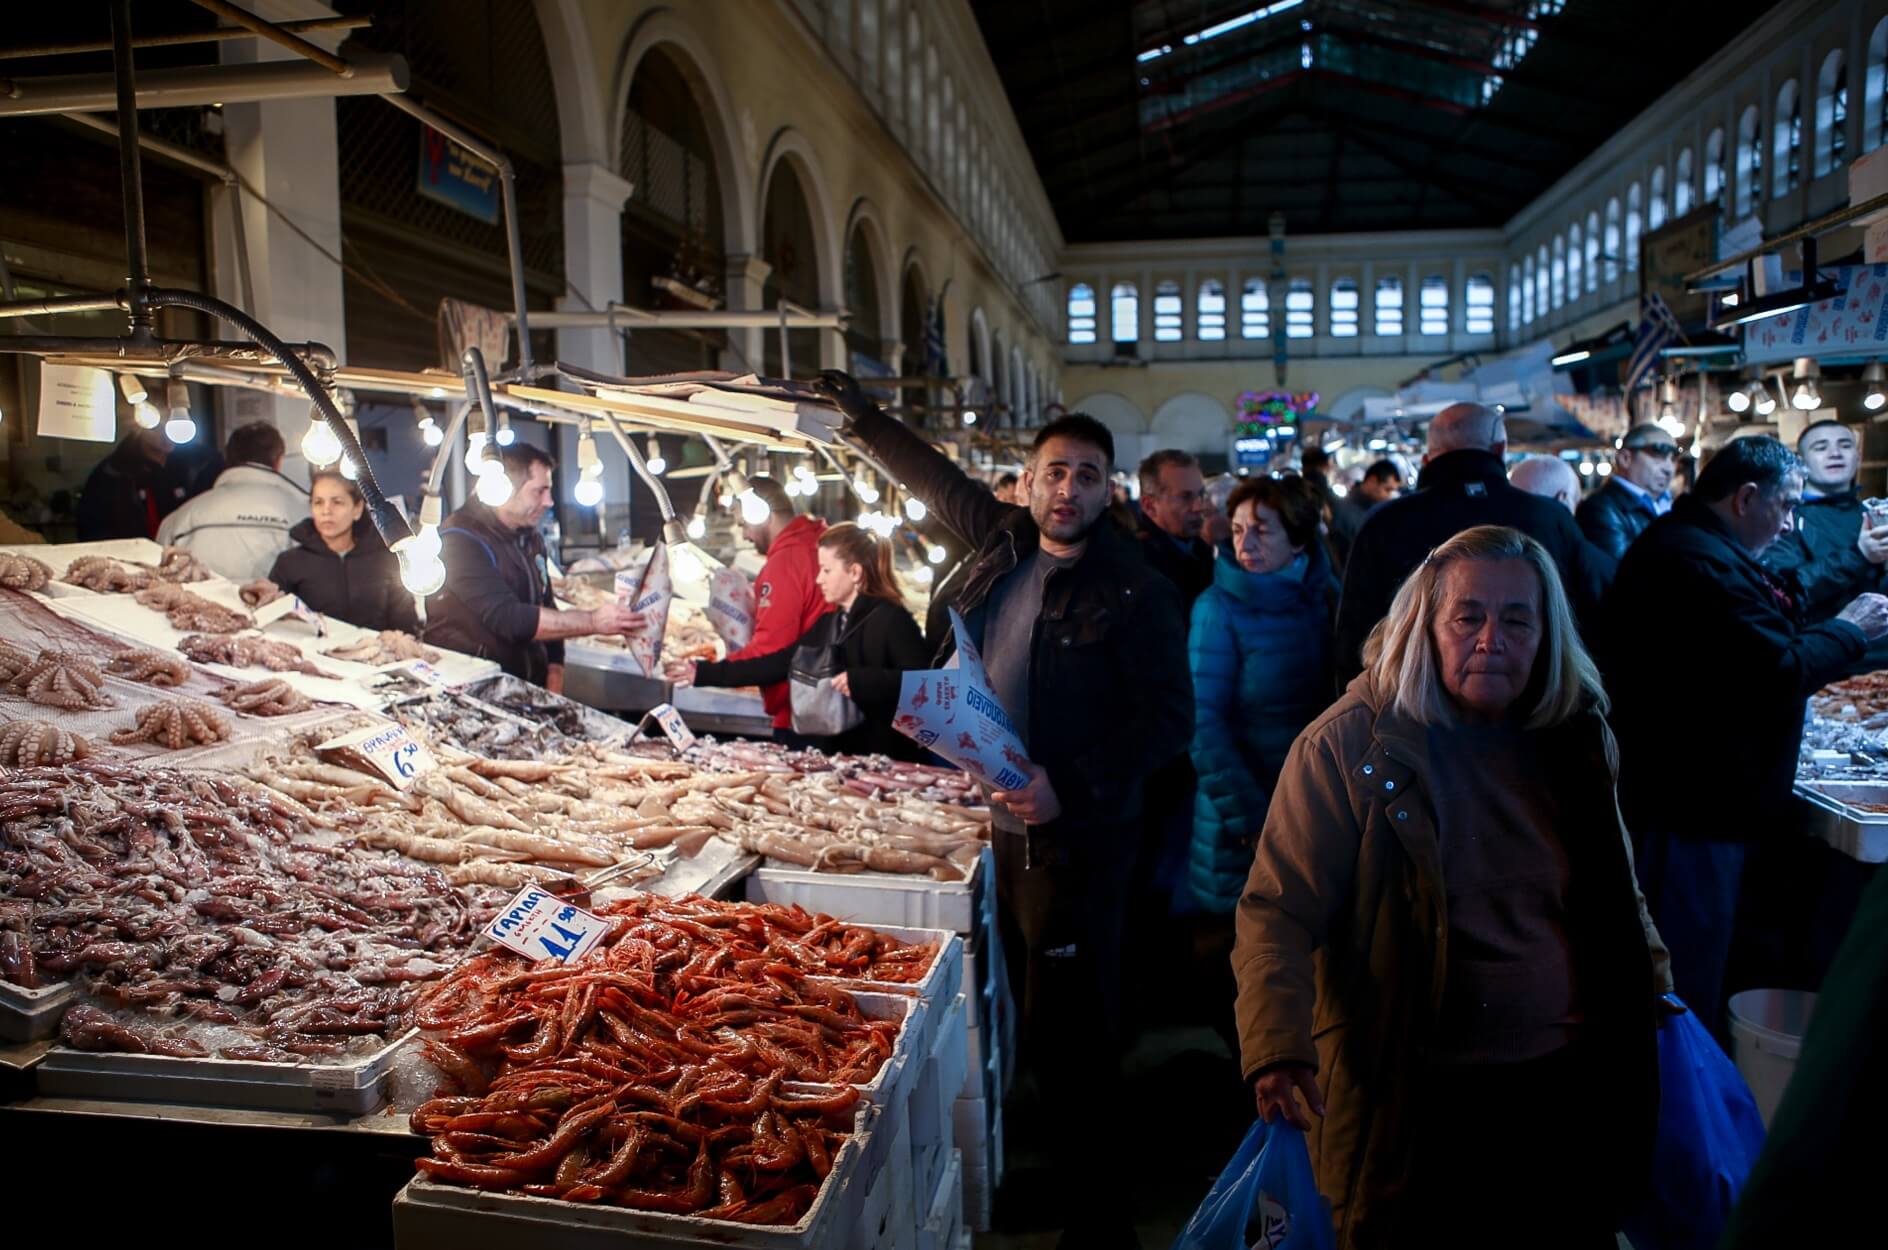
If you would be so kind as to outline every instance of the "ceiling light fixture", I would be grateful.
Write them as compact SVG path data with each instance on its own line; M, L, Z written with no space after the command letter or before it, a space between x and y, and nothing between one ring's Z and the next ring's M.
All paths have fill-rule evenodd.
M1871 361L1865 368L1862 377L1866 387L1863 403L1864 408L1871 412L1880 412L1888 403L1888 390L1884 386L1886 371L1882 360ZM1888 419L1887 413L1876 420Z
M1795 361L1793 373L1796 383L1791 393L1791 406L1800 411L1814 411L1822 406L1818 383L1821 368L1813 358L1803 357Z

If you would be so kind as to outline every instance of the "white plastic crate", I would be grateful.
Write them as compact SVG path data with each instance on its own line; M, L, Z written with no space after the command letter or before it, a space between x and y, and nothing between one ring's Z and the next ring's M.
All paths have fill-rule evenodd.
M927 1205L927 1215L917 1231L917 1250L953 1250L964 1223L964 1192L961 1152L952 1150L946 1160L944 1169Z
M869 1171L854 1242L863 1250L904 1250L915 1240L918 1220L917 1197L911 1165L911 1152L908 1122L901 1119L894 1125L881 1118L880 1131L885 1137L883 1150L873 1152L881 1161L876 1171Z
M945 1156L955 1145L955 1128L952 1117L952 1105L964 1084L964 1070L968 1060L965 1038L962 995L942 1014L932 1053L913 1086L910 1101L910 1116L915 1171L920 1192L929 1192L941 1175Z
M943 929L960 934L971 932L985 909L982 901L994 869L991 852L985 848L966 882L938 882L923 877L875 873L837 874L779 867L759 867L747 880L747 900L801 906L810 911L826 913L858 924Z
M913 1001L913 1008L906 1026L912 1033L914 1053L928 1055L935 1022L931 1015L934 1005L947 1005L960 994L964 963L959 953L962 948L961 938L949 931L874 924L875 931L908 944L936 943L937 950L923 977L918 982L885 982L835 977L814 978L846 988L850 992L904 997Z

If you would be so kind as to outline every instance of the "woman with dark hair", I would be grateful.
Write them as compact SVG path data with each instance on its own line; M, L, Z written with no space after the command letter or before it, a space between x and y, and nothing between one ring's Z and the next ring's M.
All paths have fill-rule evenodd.
M1240 483L1227 500L1232 536L1213 564L1213 583L1194 604L1188 654L1195 692L1195 731L1190 752L1198 779L1188 880L1199 906L1229 922L1252 862L1253 844L1266 819L1270 797L1293 740L1328 703L1331 620L1328 596L1329 567L1319 535L1320 500L1301 478L1259 476ZM1229 926L1223 936L1230 950Z
M668 678L679 686L739 687L792 681L798 691L804 682L792 672L801 653L836 650L838 659L830 688L856 706L864 720L837 734L816 733L803 726L798 692L793 729L821 750L844 754L884 754L910 760L922 759L923 751L915 742L892 729L904 671L928 667L930 657L916 621L905 608L895 585L889 544L852 522L831 526L818 538L816 583L825 601L839 610L822 615L794 644L766 655L735 661L674 663L668 666Z
M312 610L370 630L397 630L416 635L420 627L413 595L403 587L397 559L387 548L372 524L364 518L364 500L357 486L334 470L318 470L311 476L310 515L290 529L291 547L276 558L268 579L285 592L297 596Z

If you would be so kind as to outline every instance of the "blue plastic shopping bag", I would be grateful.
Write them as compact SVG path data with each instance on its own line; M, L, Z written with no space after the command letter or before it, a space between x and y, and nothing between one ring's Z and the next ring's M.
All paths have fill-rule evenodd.
M1174 1244L1173 1250L1333 1250L1334 1238L1329 1209L1316 1187L1309 1156L1301 1131L1281 1120L1270 1124L1256 1120L1233 1157Z
M1692 1012L1665 1019L1657 1033L1661 1089L1651 1198L1623 1229L1636 1250L1709 1250L1717 1245L1723 1228L1763 1144L1764 1126L1744 1078Z

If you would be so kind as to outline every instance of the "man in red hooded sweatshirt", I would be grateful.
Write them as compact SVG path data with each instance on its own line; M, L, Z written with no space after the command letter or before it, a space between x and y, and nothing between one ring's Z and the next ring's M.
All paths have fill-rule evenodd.
M731 661L772 654L792 646L829 607L816 585L818 541L826 525L817 518L799 516L779 481L763 476L750 479L750 487L770 511L762 522L743 526L743 536L766 558L755 584L756 604L754 633L748 645L726 657ZM807 745L793 734L789 688L787 682L762 688L763 704L772 719L775 740L794 746Z

